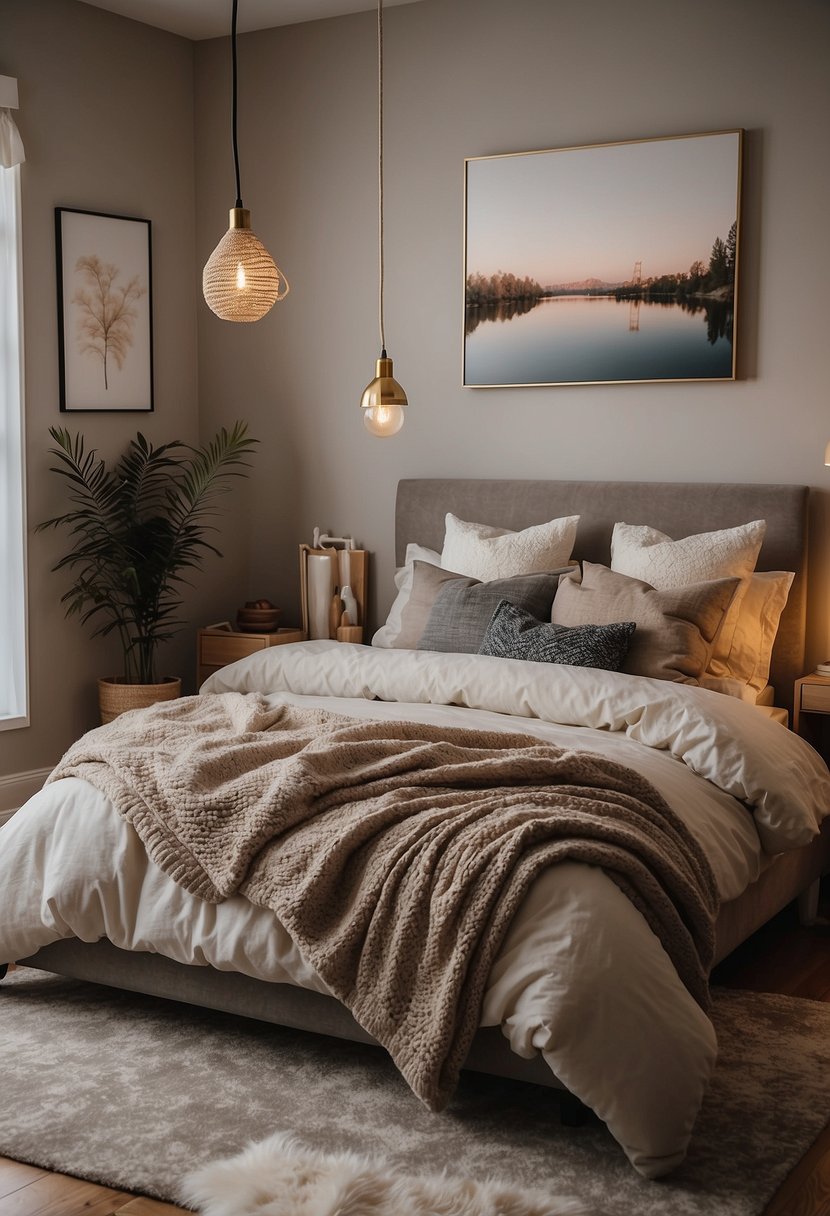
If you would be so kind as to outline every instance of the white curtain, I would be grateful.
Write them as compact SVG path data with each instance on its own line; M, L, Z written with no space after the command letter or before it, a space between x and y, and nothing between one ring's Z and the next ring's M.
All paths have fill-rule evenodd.
M12 168L25 160L24 146L14 119L12 111L7 108L0 108L0 166L7 168Z
M25 493L23 454L23 320L20 167L0 167L0 729L27 724L28 719L26 617Z

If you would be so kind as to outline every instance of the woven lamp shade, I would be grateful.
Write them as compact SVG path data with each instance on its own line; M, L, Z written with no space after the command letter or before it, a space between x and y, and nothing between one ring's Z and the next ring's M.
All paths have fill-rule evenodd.
M230 213L231 226L213 251L203 270L203 293L208 306L220 319L239 322L253 322L264 316L277 300L283 299L288 293L288 284L264 246L250 228L249 211L235 207Z

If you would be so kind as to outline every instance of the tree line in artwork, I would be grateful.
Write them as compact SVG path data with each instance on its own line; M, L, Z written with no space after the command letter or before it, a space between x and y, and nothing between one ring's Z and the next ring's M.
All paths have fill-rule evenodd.
M467 276L465 300L466 307L483 307L502 302L514 302L532 300L536 301L546 293L537 281L528 277L521 277L500 270L488 277L478 273Z
M703 296L729 300L734 294L737 245L737 225L735 221L724 239L716 236L707 264L697 259L688 270L614 285L606 283L598 286L561 288L541 286L538 281L528 276L522 277L500 270L489 276L478 273L468 274L465 292L466 308L487 308L500 304L526 302L534 304L544 297L567 294L605 296L613 294L617 300L627 299L672 298L679 300Z
M734 294L737 244L737 223L733 222L725 240L720 237L715 239L707 266L702 260L696 260L687 271L645 279L640 284L628 283L616 288L614 294L617 299L649 298L653 297L683 299L690 297L705 296L731 300Z

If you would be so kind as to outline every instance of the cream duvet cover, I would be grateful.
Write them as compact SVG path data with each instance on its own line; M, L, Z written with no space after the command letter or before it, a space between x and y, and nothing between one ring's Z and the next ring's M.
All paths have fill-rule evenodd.
M478 656L382 650L323 641L272 648L211 676L201 692L261 692L277 701L327 708L359 718L390 718L527 733L557 744L601 752L641 773L657 787L705 849L722 900L734 898L757 877L768 854L801 846L812 839L830 802L830 776L818 756L799 739L746 703L688 686L580 668L551 666ZM656 1178L682 1161L717 1051L712 1025L677 977L666 953L640 914L601 869L567 862L545 871L535 882L516 917L490 974L480 1024L501 1027L513 1050L525 1058L540 1053L563 1084L597 1112L640 1173ZM327 991L271 913L236 896L214 906L179 888L149 860L133 830L98 790L75 778L47 784L0 832L0 962L28 956L55 939L74 936L90 942L105 936L121 949L155 951L173 959Z

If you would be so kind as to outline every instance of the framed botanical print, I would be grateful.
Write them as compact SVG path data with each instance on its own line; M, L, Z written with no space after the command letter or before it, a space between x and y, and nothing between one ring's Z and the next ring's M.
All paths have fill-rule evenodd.
M466 159L465 168L464 327L463 384L480 387L714 380L735 379L735 335L739 250L742 130L708 133Z
M60 402L61 411L150 411L154 410L152 316L151 231L150 220L63 208L55 208L56 232Z

